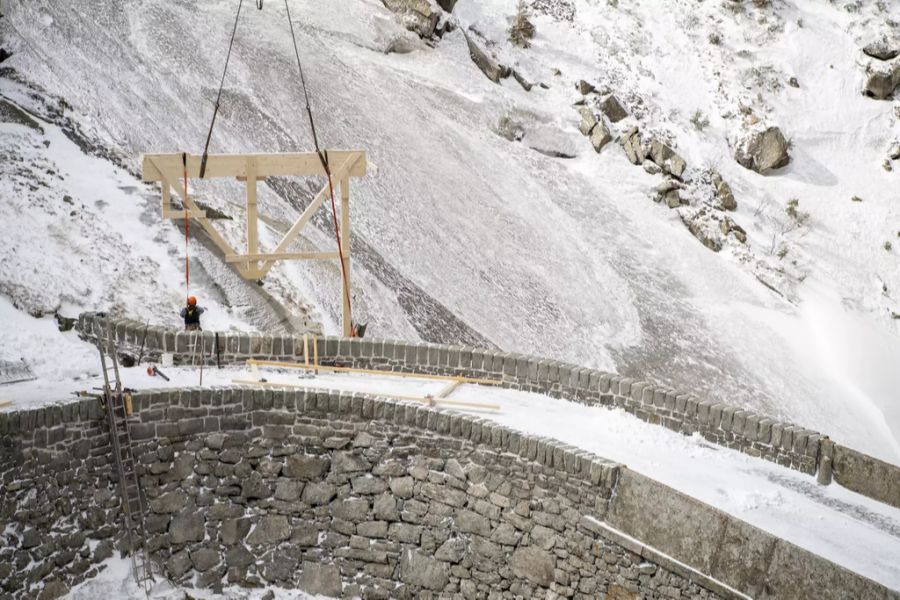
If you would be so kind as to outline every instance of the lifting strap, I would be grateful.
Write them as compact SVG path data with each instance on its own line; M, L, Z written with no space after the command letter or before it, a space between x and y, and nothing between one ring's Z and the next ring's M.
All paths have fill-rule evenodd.
M209 128L202 156L199 175L201 179L204 178L205 174L209 146L213 129L220 104L220 101L232 49L236 34L237 27L243 0L240 0L235 18L233 29L226 56L225 64L221 80L214 107L214 111ZM257 0L257 7L261 9L262 0Z
M328 181L333 222L341 269L343 288L346 292L347 311L350 318L351 325L350 329L351 337L356 337L356 327L353 323L349 283L343 252L339 227L336 212L333 182L328 160L327 151L321 150L318 141L308 93L290 13L288 0L284 0L287 17L289 24L302 87L306 104L306 110L316 153L319 157Z

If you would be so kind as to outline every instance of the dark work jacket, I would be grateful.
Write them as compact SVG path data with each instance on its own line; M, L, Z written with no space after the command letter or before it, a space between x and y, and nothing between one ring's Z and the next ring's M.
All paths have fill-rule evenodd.
M200 323L200 317L206 310L198 305L193 307L186 307L181 310L181 316L184 320L185 325L198 324Z

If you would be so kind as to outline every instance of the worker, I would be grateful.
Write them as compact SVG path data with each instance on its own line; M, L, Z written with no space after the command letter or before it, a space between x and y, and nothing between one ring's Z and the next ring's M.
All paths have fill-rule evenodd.
M189 296L187 300L187 306L181 310L181 316L184 320L186 331L202 331L200 324L200 317L205 311L205 309L197 305L197 299L193 296Z

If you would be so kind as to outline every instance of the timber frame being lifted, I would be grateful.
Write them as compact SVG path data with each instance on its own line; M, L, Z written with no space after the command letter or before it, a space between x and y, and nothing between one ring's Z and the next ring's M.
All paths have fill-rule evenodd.
M159 182L162 189L162 217L172 219L192 219L199 224L224 255L224 261L232 264L244 279L262 279L278 260L340 260L340 252L286 252L289 246L308 223L314 214L330 196L328 182L318 193L272 252L260 252L258 233L257 181L272 176L327 176L318 153L305 153L243 154L208 154L203 179L233 177L246 183L246 252L240 255L214 226L186 191L184 156L186 156L186 178L200 179L202 156L189 154L148 154L143 156L142 175L145 182ZM345 336L351 336L352 326L350 312L350 232L349 217L350 177L364 177L367 168L366 153L361 150L347 151L328 151L327 156L334 187L340 186L340 248L343 255L343 272L347 274L342 283L342 329ZM174 210L171 203L172 189L181 198L183 210Z

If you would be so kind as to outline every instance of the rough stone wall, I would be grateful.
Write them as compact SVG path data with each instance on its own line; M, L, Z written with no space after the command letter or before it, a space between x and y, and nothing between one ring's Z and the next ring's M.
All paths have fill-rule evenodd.
M418 344L385 340L325 337L309 339L309 354L313 353L312 344L316 344L320 363L327 364L501 379L505 387L549 395L582 403L621 408L641 419L688 435L698 432L710 442L768 460L811 475L816 474L825 458L831 461L835 479L849 489L900 508L900 468L835 444L826 436L788 422L779 421L735 406L712 402L652 384L548 359L502 352L424 343ZM107 339L110 331L122 350L137 354L143 341L145 355L150 354L157 358L161 352L173 352L177 363L190 362L195 334L150 327L135 321L113 321L88 313L79 318L77 328L87 340ZM251 358L297 361L304 358L303 337L225 332L217 334L204 331L201 336L207 364L215 364L217 352L222 364L239 363Z
M621 466L556 441L525 435L473 416L363 396L331 392L222 388L139 392L133 397L134 415L131 428L151 513L147 521L149 547L171 577L212 588L229 579L249 584L277 582L331 593L339 576L347 594L359 592L366 597L598 597L697 597L754 598L889 598L898 596L877 584ZM62 589L94 572L84 561L102 559L116 530L116 501L102 416L94 399L75 404L0 414L3 455L4 558L11 567L0 578L0 589L12 597L56 597ZM108 540L91 558L84 538Z
M70 586L98 574L96 564L111 556L118 529L116 522L119 502L110 462L112 458L106 424L96 400L0 415L0 598L38 598L48 600L62 596ZM88 539L100 542L91 548Z
M282 585L337 597L392 598L425 598L458 594L465 598L544 598L550 590L562 597L593 599L616 588L649 599L672 597L706 598L719 597L581 526L584 515L604 514L616 466L599 463L596 486L583 478L567 476L559 469L437 433L423 437L420 430L396 423L311 413L293 420L291 412L253 412L251 430L213 434L171 446L145 445L150 470L162 472L145 478L145 489L154 489L151 545L173 579L215 588L222 580L243 585ZM174 446L179 458L186 457L182 473L169 460L158 460L159 449L169 457ZM266 427L270 437L258 437Z

